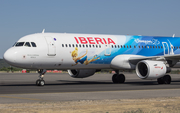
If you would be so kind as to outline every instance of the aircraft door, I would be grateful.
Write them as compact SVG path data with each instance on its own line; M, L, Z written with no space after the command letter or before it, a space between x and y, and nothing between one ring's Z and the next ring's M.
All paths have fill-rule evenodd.
M162 42L162 43L164 50L164 55L168 55L169 53L169 47L167 43L168 42Z
M110 56L111 54L111 45L109 44L105 44L105 51L104 55L106 56Z
M56 42L55 44L56 39L51 37L45 37L47 43L48 49L48 54L46 55L51 56L55 56L56 54Z

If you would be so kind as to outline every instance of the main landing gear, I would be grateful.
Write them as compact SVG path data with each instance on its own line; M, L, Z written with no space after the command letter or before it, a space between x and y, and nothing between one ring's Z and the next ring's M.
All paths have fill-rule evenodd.
M44 75L46 72L46 70L44 69L40 69L39 71L38 69L38 73L41 75L39 75L39 79L36 81L36 85L39 86L44 86L45 85L45 81L43 80L44 76Z
M171 82L171 76L170 75L166 75L162 77L157 79L158 84L170 84Z
M125 76L123 74L119 74L119 71L116 71L116 74L113 75L112 78L113 83L124 83L125 81Z

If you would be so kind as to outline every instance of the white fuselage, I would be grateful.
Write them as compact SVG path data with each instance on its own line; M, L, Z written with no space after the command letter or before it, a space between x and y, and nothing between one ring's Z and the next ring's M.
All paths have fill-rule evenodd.
M135 64L131 64L128 60L130 57L155 56L171 55L171 53L175 54L179 54L180 50L178 45L176 49L176 43L179 38L165 37L160 38L158 37L133 36L123 35L108 35L86 34L77 34L55 33L40 33L36 34L28 35L19 39L17 43L7 51L4 55L4 59L10 64L14 66L25 68L36 69L97 69L112 68L121 69L119 68L126 69L135 69ZM171 46L174 46L174 49L172 51ZM37 46L33 47L34 43Z

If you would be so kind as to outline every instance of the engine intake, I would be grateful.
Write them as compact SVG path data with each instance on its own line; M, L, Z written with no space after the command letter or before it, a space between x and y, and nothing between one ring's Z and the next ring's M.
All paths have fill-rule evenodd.
M164 63L165 62L159 61L144 60L139 62L138 63L136 66L136 73L138 76L139 77L142 79L155 79L159 78L163 76L167 73L171 71L171 69L167 67L166 66Z

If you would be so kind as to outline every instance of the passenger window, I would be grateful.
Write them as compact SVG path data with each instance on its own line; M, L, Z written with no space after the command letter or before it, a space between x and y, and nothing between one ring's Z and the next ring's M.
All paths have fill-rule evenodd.
M74 47L74 44L71 46Z
M88 48L88 45L85 46Z
M131 44L130 47L131 49Z
M32 47L31 46L29 42L26 42L24 46L28 47Z
M71 44L69 44L69 47L71 47Z
M91 45L88 46L91 48Z
M99 45L99 48L101 48L101 45Z
M79 46L80 47L81 47L80 43Z
M135 48L136 48L135 44L134 47Z
M78 47L77 43L76 46L77 47Z
M95 47L93 44L93 49Z
M19 46L23 46L24 44L24 42L17 42L15 46L18 47Z
M112 47L113 49L113 44Z
M66 45L65 43L66 47L68 47L67 43Z
M96 48L98 48L98 45L96 45Z
M83 44L83 49L85 47Z
M64 47L64 44L62 44L62 47Z
M37 47L35 43L33 42L31 42L32 47Z

